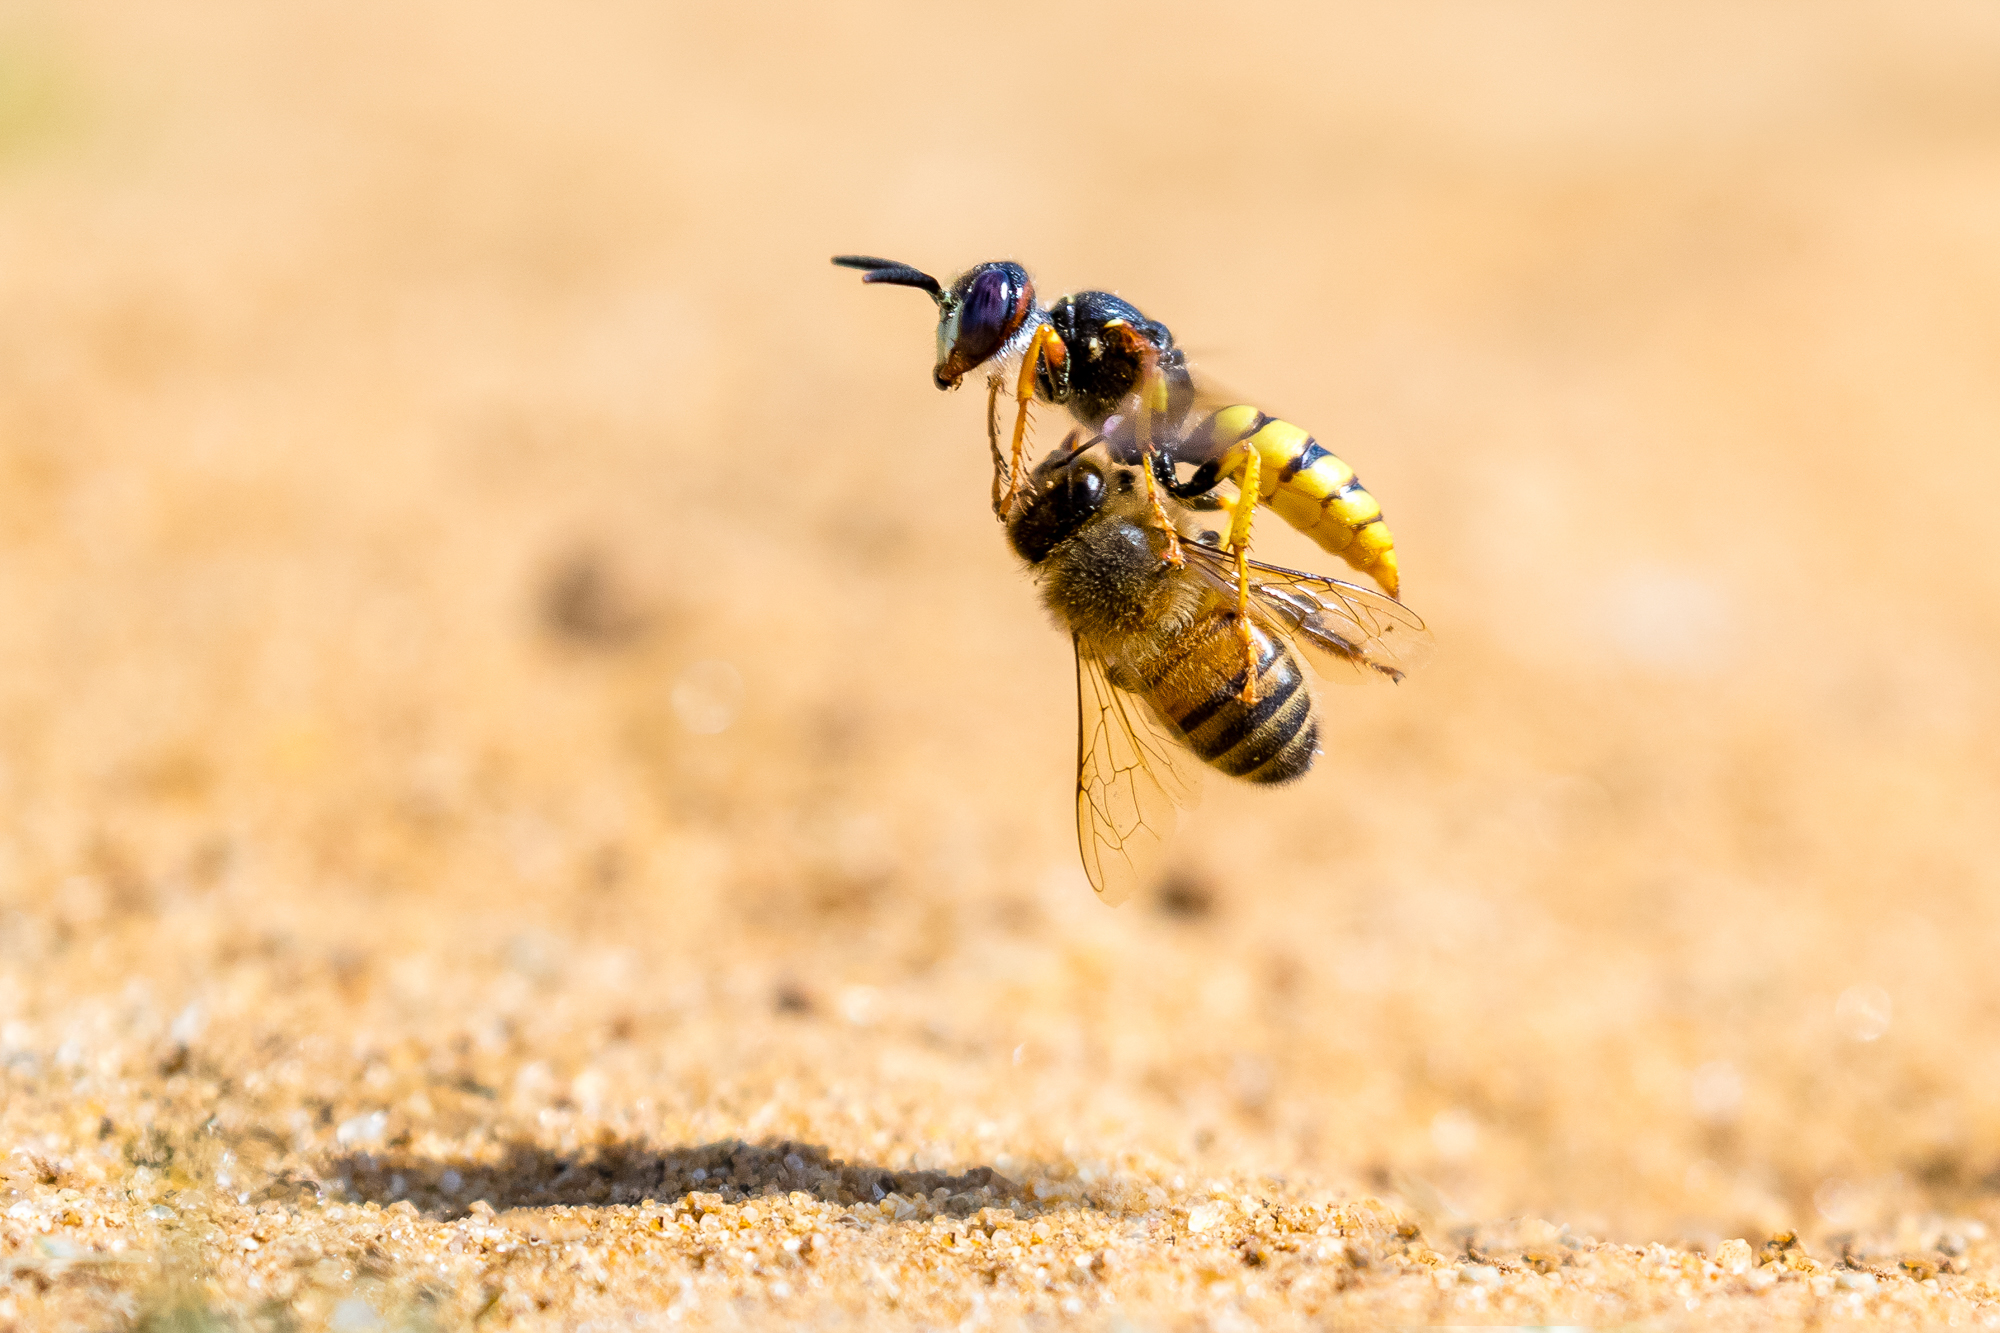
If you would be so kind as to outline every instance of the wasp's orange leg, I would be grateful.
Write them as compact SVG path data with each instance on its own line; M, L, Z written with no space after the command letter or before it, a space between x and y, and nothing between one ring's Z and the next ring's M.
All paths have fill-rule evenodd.
M1053 328L1045 323L1037 328L1023 356L1016 385L1017 411L1012 435L1009 483L1001 507L1003 516L1012 510L1021 483L1028 407L1034 396L1039 368L1045 362L1053 369L1061 368L1065 355L1063 344Z
M1182 566L1185 558L1180 548L1180 540L1176 529L1165 510L1160 488L1153 467L1147 466L1144 470L1148 495L1155 522L1166 538L1163 556L1167 563L1177 568Z
M1159 450L1154 431L1156 420L1168 410L1168 384L1159 369L1159 350L1123 321L1110 321L1105 326L1108 331L1122 334L1141 364L1135 394L1137 401L1135 420L1137 445L1144 467L1148 496L1155 522L1166 537L1165 560L1177 569L1184 563L1178 533L1165 509L1154 467L1155 457Z
M1247 555L1253 518L1260 496L1261 457L1255 447L1240 450L1236 458L1225 460L1225 471L1234 471L1238 494L1231 508L1231 520L1224 545L1234 553L1237 582L1236 629L1244 648L1246 666L1244 684L1238 696L1245 705L1257 702L1256 675L1256 653L1249 616L1249 585Z
M1138 391L1139 407L1137 425L1142 452L1150 454L1159 447L1155 431L1157 423L1170 410L1169 387L1165 376L1160 372L1158 349L1135 335L1134 341L1138 343L1141 366Z

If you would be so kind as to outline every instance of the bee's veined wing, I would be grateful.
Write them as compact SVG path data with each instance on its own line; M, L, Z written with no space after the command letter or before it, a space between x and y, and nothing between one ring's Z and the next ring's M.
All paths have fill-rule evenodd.
M1289 634L1324 678L1381 677L1397 682L1428 660L1436 643L1420 617L1400 602L1374 590L1332 578L1248 560L1251 593L1256 609ZM1233 592L1237 582L1233 556L1218 548L1197 543L1182 545L1208 576Z
M1084 867L1094 889L1106 903L1116 906L1155 878L1178 819L1177 809L1197 802L1200 764L1141 698L1112 684L1101 660L1076 643L1079 707L1077 800L1079 846Z

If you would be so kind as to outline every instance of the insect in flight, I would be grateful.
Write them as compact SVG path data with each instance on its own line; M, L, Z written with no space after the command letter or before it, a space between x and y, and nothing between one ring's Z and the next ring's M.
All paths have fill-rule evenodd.
M1177 564L1182 556L1161 496L1233 511L1228 544L1238 556L1247 550L1254 500L1275 509L1287 522L1374 580L1393 598L1401 593L1398 559L1380 506L1348 465L1318 444L1305 430L1241 402L1199 390L1170 331L1112 293L1089 291L1063 296L1046 308L1038 303L1031 278L1022 266L1002 261L980 264L958 276L949 287L907 263L863 256L837 256L834 264L864 271L863 282L911 286L927 292L940 308L934 382L951 389L976 368L988 366L987 431L994 464L993 509L1005 521L1021 496L1028 406L1034 398L1065 407L1082 426L1105 437L1118 461L1146 463L1145 486L1156 525L1167 534L1167 558ZM1016 409L1009 452L1002 454L998 403L1011 371ZM1223 480L1236 485L1236 503L1215 493ZM1247 566L1238 568L1239 595L1248 598Z
M1242 558L1183 532L1181 564L1170 561L1166 536L1154 525L1143 466L1121 463L1101 438L1077 434L1035 467L1006 523L1010 544L1037 574L1046 604L1072 636L1077 665L1079 702L1077 805L1079 844L1086 872L1098 895L1115 905L1153 876L1178 807L1192 801L1202 763L1251 782L1277 785L1303 776L1319 754L1319 715L1301 660L1327 675L1354 674L1397 682L1428 655L1432 641L1420 618L1391 598L1353 584L1249 560L1247 607L1238 597Z

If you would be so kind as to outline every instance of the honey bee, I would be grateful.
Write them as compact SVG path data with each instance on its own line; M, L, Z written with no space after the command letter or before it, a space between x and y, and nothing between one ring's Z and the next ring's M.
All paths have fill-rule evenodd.
M1089 291L1063 296L1047 308L1039 304L1028 271L1013 262L980 263L949 285L906 263L863 256L838 256L835 265L864 270L864 282L918 287L940 308L934 381L940 389L952 388L981 365L988 369L987 432L994 465L993 508L1007 522L1023 490L1027 407L1035 399L1064 407L1081 426L1101 436L1120 462L1145 462L1144 483L1156 525L1167 534L1167 557L1176 564L1182 558L1163 498L1232 511L1227 546L1238 551L1248 546L1253 510L1260 502L1395 597L1400 595L1399 561L1381 507L1348 465L1318 444L1306 430L1235 400L1199 389L1169 329L1111 293ZM1010 451L1002 454L998 403L1011 376L1016 406ZM1224 480L1237 488L1234 502L1215 493Z
M1143 466L1120 462L1102 438L1076 435L1036 466L1006 522L1010 545L1038 576L1045 603L1074 640L1079 696L1077 807L1079 845L1086 873L1099 896L1115 905L1153 877L1179 807L1193 801L1201 763L1250 782L1276 786L1307 773L1320 751L1319 715L1301 660L1323 672L1398 681L1428 655L1432 641L1420 618L1393 599L1356 585L1257 562L1220 550L1191 529L1181 535L1182 562L1170 561L1167 537L1155 523ZM1239 578L1247 573L1249 597L1239 597Z

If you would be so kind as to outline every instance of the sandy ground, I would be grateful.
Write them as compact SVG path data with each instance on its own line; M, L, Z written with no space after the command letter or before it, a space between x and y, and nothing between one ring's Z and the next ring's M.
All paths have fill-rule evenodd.
M1885 1327L2000 1323L2000 526L2000 20L1988 4L1281 5L1225 21L1214 6L828 9L358 3L13 6L0 13L0 632L0 1328L1279 1327L1505 1323ZM1206 373L1307 424L1357 466L1386 505L1438 659L1401 688L1328 690L1322 771L1278 794L1209 787L1163 895L1111 911L1088 892L1072 845L1073 674L989 516L978 398L931 390L929 306L826 266L849 250L945 269L1012 255L1056 289L1114 287L1175 327ZM1325 564L1267 524L1269 556Z

